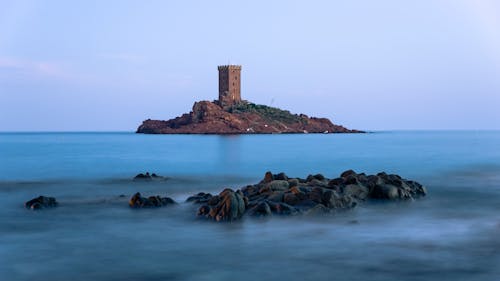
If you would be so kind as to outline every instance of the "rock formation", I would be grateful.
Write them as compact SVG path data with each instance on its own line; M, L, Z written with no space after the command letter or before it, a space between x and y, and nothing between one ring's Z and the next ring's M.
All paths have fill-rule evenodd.
M200 193L191 197L186 201L203 205L198 210L198 216L210 218L216 221L230 221L240 218L244 213L254 216L311 214L326 214L353 208L362 203L369 200L412 200L426 195L426 188L414 181L404 179L397 175L382 172L375 175L367 175L349 170L342 173L340 177L333 179L329 179L320 174L310 175L305 179L299 178L290 178L283 173L278 174L266 173L263 180L254 185L249 185L235 192L228 188L216 197L208 193Z
M221 106L219 102L200 101L194 104L191 112L167 121L146 119L137 129L136 133L155 134L260 134L283 133L359 133L363 131L350 130L342 126L333 124L328 118L321 118L309 117L303 114L293 114L288 111L262 105L255 104L243 101L239 103L229 106Z
M164 181L168 179L167 177L160 176L154 173L150 174L151 173L147 172L144 174L142 173L138 174L134 177L134 181L154 181L152 180L159 181Z
M176 204L176 202L172 199L168 197L152 196L145 198L147 197L142 197L140 193L138 192L132 196L129 201L129 206L132 208L144 208L157 207L161 207L169 205Z
M224 189L220 194L215 196L211 196L206 202L207 204L199 208L197 215L202 216L217 221L231 221L236 220L242 217L245 212L246 207L247 203L245 197L241 191L234 191L230 189Z
M32 210L37 210L45 208L50 208L58 206L58 203L54 197L39 196L39 197L33 199L28 201L25 203L25 207Z
M188 198L186 201L200 206L196 216L219 222L238 220L245 215L254 216L287 215L315 215L328 214L353 208L368 201L389 201L412 200L425 196L427 192L425 187L415 181L404 179L398 175L382 172L375 175L358 174L352 170L347 170L338 177L330 179L320 174L310 175L305 178L290 178L285 173L274 174L270 172L266 172L263 179L257 184L246 186L236 191L227 188L217 195L201 192ZM138 191L130 199L128 203L131 208L147 208L169 206L177 203L171 198L158 196L143 197ZM54 197L40 196L24 203L26 208L34 210L53 207L59 205ZM147 175L142 174L139 178L143 179Z

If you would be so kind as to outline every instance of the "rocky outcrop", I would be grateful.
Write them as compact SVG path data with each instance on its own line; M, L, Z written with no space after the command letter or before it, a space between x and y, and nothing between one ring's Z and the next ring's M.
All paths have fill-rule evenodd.
M245 212L246 208L246 202L247 200L244 196L241 191L234 191L230 189L224 189L219 195L210 197L210 199L206 202L207 204L200 207L197 214L199 216L205 217L217 221L231 221L236 220L242 217Z
M163 181L169 179L166 177L160 176L154 173L150 174L149 172L144 173L146 174L141 173L137 175L134 177L134 181L154 181L152 180L159 181Z
M167 121L146 119L137 129L137 133L154 134L260 134L283 133L359 133L363 131L350 130L342 126L333 124L329 119L321 118L309 117L303 114L293 114L288 111L262 105L244 102L228 107L222 107L217 102L201 101L194 104L191 112Z
M176 204L176 202L172 199L168 197L153 196L147 197L142 197L140 193L138 192L132 196L129 201L129 206L132 208L142 208L161 207Z
M189 198L188 202L203 204L198 211L198 216L208 217L216 221L231 221L240 218L244 213L254 216L285 215L295 215L302 214L313 215L334 213L340 211L350 209L369 200L384 200L388 201L405 200L412 200L426 195L426 188L414 181L404 179L397 175L382 172L375 175L367 175L349 170L344 172L337 178L329 179L320 174L310 175L306 178L290 178L283 173L275 174L267 172L262 180L257 184L247 186L235 192L229 189L224 190L221 194L214 196L208 193L200 193Z
M39 196L39 197L33 199L26 202L25 203L25 208L33 210L37 210L45 208L50 208L58 206L58 203L54 197Z

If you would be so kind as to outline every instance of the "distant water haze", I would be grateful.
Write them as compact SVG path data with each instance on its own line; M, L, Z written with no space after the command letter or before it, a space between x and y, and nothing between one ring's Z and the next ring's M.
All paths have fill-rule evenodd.
M500 129L500 46L500 3L494 0L430 0L406 2L393 0L373 1L253 1L246 3L230 1L184 1L180 2L150 1L146 4L132 1L79 2L55 1L8 1L2 1L0 12L0 131L134 131L144 119L169 119L189 111L196 100L212 100L217 98L217 65L232 63L242 65L242 97L253 102L270 105L313 116L326 117L349 128L365 130L419 129Z
M497 280L500 275L500 242L498 234L500 227L500 132L393 132L370 134L211 136L176 135L139 135L131 133L102 133L0 134L0 273L4 280L188 280L332 280L332 275L338 280L422 281L437 280L486 281ZM371 174L384 171L419 181L427 187L428 196L414 201L385 203L367 202L351 210L324 217L282 217L258 218L244 217L242 221L224 224L195 219L197 206L183 202L190 195L203 191L216 194L226 187L237 188L260 181L267 170L305 178L308 174L321 172L328 177L335 177L348 168ZM139 190L144 196L159 195L171 197L182 204L163 208L134 210L128 207L128 198ZM55 196L60 203L59 207L38 212L25 209L22 203L41 194ZM147 170L171 178L158 182L138 182L131 179L136 174Z

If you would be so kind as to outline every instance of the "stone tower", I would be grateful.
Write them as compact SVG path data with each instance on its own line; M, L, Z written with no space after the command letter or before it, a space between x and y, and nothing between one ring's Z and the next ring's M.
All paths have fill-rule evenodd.
M219 76L219 97L218 101L221 106L230 106L239 103L241 100L241 94L240 90L241 82L241 65L224 65L222 66L218 66Z

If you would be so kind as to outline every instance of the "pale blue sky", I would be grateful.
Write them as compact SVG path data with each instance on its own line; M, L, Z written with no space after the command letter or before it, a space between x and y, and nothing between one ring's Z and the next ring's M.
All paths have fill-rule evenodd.
M372 130L409 129L500 129L500 2L492 0L347 1L50 1L0 0L0 131L89 131L118 130L133 131L145 118L168 119L189 111L195 100L212 100L217 98L217 65L231 63L242 65L242 95L244 99L314 116L325 117L351 128Z

